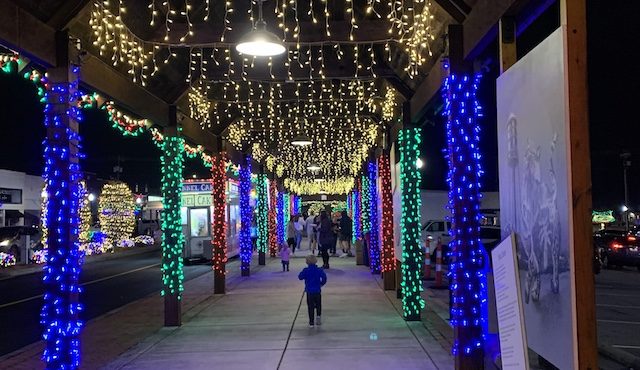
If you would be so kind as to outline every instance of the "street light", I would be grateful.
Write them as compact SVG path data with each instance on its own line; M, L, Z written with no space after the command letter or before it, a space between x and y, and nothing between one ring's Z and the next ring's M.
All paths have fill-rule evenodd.
M88 195L88 199L90 202L94 202L96 198L95 194L91 193Z
M302 147L307 146L312 144L312 140L307 136L303 135L297 135L291 142L292 145Z

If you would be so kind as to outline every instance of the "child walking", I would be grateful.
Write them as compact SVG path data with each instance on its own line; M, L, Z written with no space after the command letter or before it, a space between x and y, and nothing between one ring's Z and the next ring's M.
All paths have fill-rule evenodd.
M309 321L309 327L314 327L314 325L321 325L321 287L325 285L327 281L327 277L324 271L316 266L317 258L313 255L308 255L306 258L306 262L308 266L301 271L298 278L305 281L305 290L307 298Z
M283 271L289 271L289 270L290 249L288 245L283 243L281 246L280 251L281 260Z

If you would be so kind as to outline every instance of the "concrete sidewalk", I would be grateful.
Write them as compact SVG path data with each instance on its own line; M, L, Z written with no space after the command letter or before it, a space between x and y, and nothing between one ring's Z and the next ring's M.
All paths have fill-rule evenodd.
M173 368L196 369L350 369L452 369L453 363L445 343L420 322L406 323L401 316L397 300L380 288L378 276L372 276L365 266L356 266L353 258L332 258L332 267L327 273L329 282L323 290L323 322L321 327L309 328L302 282L298 281L297 274L304 266L304 259L291 259L291 272L282 272L279 260L270 258L266 267L247 278L240 278L235 286L230 288L226 295L209 297L190 310L186 316L182 327L160 329L107 366L111 369L160 369ZM91 352L98 349L86 348Z

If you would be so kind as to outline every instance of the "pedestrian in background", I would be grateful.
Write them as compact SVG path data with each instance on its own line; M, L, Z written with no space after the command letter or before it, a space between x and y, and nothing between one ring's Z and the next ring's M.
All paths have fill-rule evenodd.
M307 236L309 239L309 249L311 253L311 254L315 254L315 252L317 245L317 234L316 229L315 218L314 216L310 214L307 218L305 222Z
M325 285L327 281L327 277L324 271L318 268L316 264L318 259L313 255L308 255L306 258L307 267L302 270L298 275L299 280L304 280L305 284L305 291L307 299L309 322L309 327L314 327L314 325L321 325L321 312L322 308L321 301L321 287Z
M296 230L294 218L296 216L292 216L289 221L287 225L286 231L286 235L287 243L291 249L292 250L292 254L295 255L296 239L296 235L297 231Z
M285 243L283 243L280 248L280 253L281 261L283 272L288 271L289 271L290 250L289 246Z
M297 247L299 251L301 247L301 245L303 231L305 227L305 220L303 215L299 214L297 218L297 220L295 224L296 230L296 249Z
M341 245L342 250L344 255L351 257L353 256L351 252L352 228L352 221L347 212L342 210L342 216L339 223L340 227L339 238Z
M332 247L332 243L335 243L333 228L332 223L328 216L326 211L322 211L320 217L319 235L318 240L320 245L319 249L321 253L323 261L322 269L329 269L329 252Z

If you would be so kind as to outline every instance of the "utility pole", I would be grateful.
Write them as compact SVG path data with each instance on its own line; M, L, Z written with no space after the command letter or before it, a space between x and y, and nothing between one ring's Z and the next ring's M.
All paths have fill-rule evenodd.
M624 152L619 156L622 160L623 169L624 189L624 204L623 209L625 221L625 229L628 233L629 229L629 199L628 188L627 175L627 171L631 166L631 159L630 161L631 154L628 152Z

